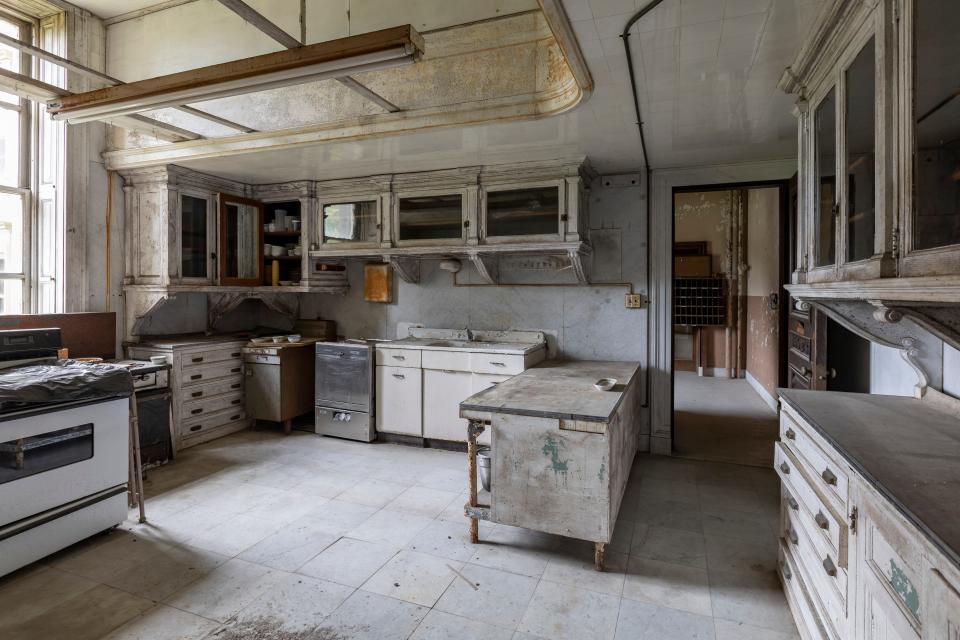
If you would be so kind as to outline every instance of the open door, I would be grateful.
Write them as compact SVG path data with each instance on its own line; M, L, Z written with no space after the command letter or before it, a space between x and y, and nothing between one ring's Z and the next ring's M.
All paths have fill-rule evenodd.
M225 286L260 286L263 282L264 259L263 254L263 204L257 201L221 193L218 195L219 205L219 284Z

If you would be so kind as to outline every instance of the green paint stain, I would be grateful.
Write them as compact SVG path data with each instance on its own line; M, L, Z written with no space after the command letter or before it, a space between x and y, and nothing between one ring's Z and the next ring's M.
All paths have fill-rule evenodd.
M919 617L919 611L920 605L918 593L909 579L899 566L895 563L893 559L890 559L890 573L889 580L895 591L903 600L907 606L915 616Z
M548 435L544 439L544 445L541 451L545 457L550 457L552 469L556 473L566 473L568 470L568 460L560 460L560 449L565 448L565 443L561 440L555 440L552 436Z
M605 464L601 463L598 475L598 479L602 482L604 477L605 471Z

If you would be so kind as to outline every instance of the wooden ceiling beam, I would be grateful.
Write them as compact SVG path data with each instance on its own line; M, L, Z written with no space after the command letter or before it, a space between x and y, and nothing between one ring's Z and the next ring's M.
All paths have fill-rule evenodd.
M423 39L411 25L401 26L191 70L63 97L48 104L48 109L56 118L75 123L97 120L191 102L196 102L357 73L411 63L419 59L423 50Z

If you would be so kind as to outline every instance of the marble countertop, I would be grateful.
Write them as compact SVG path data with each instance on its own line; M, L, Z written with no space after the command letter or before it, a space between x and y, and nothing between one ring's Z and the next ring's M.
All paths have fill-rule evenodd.
M482 353L514 354L525 355L546 347L545 343L494 342L437 338L419 338L409 337L401 339L378 343L377 348L428 350L447 351L462 351Z
M960 567L960 417L925 401L907 397L780 389L781 398L817 430L851 466L894 505L907 519L921 530L947 557Z
M523 372L460 403L461 411L475 411L594 422L608 422L616 412L629 386L638 380L639 363L608 361L547 361ZM603 378L615 378L619 382L609 391L599 391L593 384Z

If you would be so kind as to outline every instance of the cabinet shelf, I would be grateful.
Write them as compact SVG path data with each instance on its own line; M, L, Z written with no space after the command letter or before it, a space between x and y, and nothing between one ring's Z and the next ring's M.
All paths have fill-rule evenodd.
M295 237L300 238L301 232L299 231L264 231L263 235L266 237Z
M298 256L296 255L292 256L288 255L282 256L264 256L264 261L269 262L274 260L285 261L300 261L302 256Z

